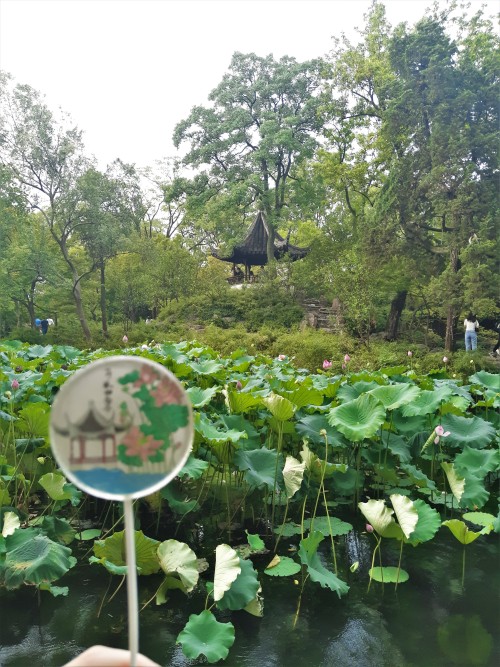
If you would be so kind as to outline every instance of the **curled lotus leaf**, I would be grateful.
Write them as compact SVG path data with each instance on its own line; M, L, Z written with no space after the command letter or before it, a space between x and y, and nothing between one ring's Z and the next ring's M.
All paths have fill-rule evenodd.
M226 591L230 589L232 584L241 572L241 568L240 559L236 551L226 544L216 546L216 560L214 578L214 586L213 595L216 602L222 599Z
M298 460L291 456L286 456L285 465L282 472L288 500L292 498L301 486L304 474L305 462L300 463Z
M244 609L251 601L255 599L260 586L257 574L250 560L240 559L241 572L234 581L229 589L218 602L217 605L221 610L229 609L230 610L237 610Z
M195 552L186 544L174 539L170 539L162 542L158 547L157 552L161 568L167 575L175 573L179 576L187 592L192 591L198 582L199 575L197 558Z
M125 531L120 531L103 540L96 540L93 547L96 559L91 562L99 562L111 572L122 574L124 568L126 568ZM148 575L158 572L160 569L160 565L157 554L157 550L159 542L144 535L142 531L134 531L135 540L136 558L137 569L139 574Z
M461 544L466 545L471 543L483 534L483 531L477 532L473 531L469 529L467 525L462 521L457 519L453 519L442 522L442 525L447 526L454 536Z

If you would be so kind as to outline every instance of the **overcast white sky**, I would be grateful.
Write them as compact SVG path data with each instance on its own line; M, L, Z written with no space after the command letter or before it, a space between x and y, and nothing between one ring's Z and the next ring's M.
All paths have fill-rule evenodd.
M332 47L331 37L345 31L352 40L356 38L355 28L363 26L363 17L370 5L370 0L0 0L0 68L12 74L17 82L28 84L45 94L48 105L54 110L58 107L70 113L75 123L83 130L88 153L96 156L101 167L116 158L142 166L152 166L154 161L175 154L171 139L175 125L187 116L194 105L206 103L209 92L217 85L228 68L233 52L238 51L265 56L271 53L277 58L288 54L300 61L325 55ZM413 24L423 16L432 0L385 0L389 22L394 25L402 21ZM499 0L471 0L474 9L485 4L490 15L499 11Z

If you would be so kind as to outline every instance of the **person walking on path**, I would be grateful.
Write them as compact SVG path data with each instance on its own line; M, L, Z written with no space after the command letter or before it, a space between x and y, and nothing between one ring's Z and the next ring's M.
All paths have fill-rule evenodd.
M476 315L471 312L469 313L464 321L465 335L465 347L466 351L475 351L477 348L477 329L479 328L479 324L477 320Z

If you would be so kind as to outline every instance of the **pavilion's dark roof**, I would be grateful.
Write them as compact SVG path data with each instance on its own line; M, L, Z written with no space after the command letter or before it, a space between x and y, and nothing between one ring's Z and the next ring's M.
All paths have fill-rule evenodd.
M224 256L217 251L213 251L213 255L217 258L223 261L232 262L236 264L246 264L250 266L262 266L267 264L267 243L269 235L269 230L267 222L262 212L258 212L255 220L250 227L244 240L239 244L235 245L230 255ZM285 239L275 231L274 238L274 255L276 259L280 258L286 253L294 260L300 259L306 256L309 252L309 248L300 248L289 243L288 239Z

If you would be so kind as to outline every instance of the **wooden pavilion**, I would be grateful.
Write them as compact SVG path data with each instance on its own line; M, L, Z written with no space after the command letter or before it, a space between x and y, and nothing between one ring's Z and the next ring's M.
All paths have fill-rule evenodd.
M267 244L269 236L269 227L263 213L259 211L255 220L250 227L244 240L240 243L235 245L230 255L222 255L217 251L213 251L212 255L220 260L233 263L234 278L239 276L246 281L251 282L253 275L251 266L264 266L268 263ZM304 257L309 253L309 248L300 248L289 243L289 235L285 239L275 231L274 236L274 255L277 260L287 254L294 261ZM245 268L244 275L240 268L239 275L236 269L238 264L243 264Z

